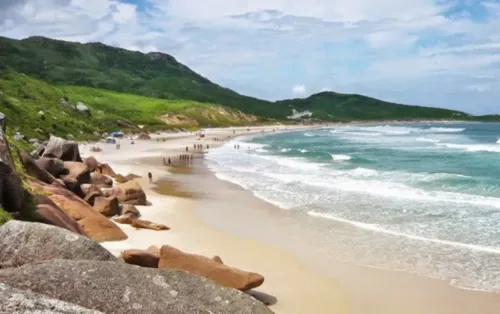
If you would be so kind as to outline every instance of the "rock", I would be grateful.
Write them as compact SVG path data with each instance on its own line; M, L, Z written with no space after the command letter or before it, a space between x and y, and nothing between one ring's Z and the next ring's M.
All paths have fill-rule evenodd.
M121 184L116 187L109 189L104 189L103 192L106 196L117 196L121 204L140 205L147 205L146 195L139 184L134 180Z
M114 178L117 183L125 183L129 181L122 175L120 174L117 174Z
M24 167L24 168L29 175L34 177L43 182L49 184L53 184L55 181L55 177L45 170L40 168L37 164L35 160L26 152L22 151L20 151L19 156Z
M121 206L121 210L120 214L123 215L131 215L136 217L137 219L141 215L139 211L134 205L124 204Z
M170 228L166 226L167 225L153 223L149 221L145 220L138 219L134 219L131 224L132 226L138 229L149 229L159 231L169 230Z
M91 178L91 184L92 184L105 187L112 187L113 183L113 180L109 177L100 173L94 172L93 172L90 174Z
M117 217L114 217L111 219L117 223L122 224L130 224L134 223L132 222L138 218L130 214L124 214L126 215L121 215Z
M12 220L0 227L0 268L17 267L26 264L56 259L84 260L107 261L116 261L117 259L108 251L96 242L84 236L72 232L62 228L39 223L24 222Z
M117 197L106 197L100 196L102 197L96 197L95 200L93 207L96 211L107 217L112 217L119 214L120 212L120 205Z
M121 258L125 263L139 266L144 267L157 268L159 261L159 256L154 254L147 251L142 250L130 249L125 251L121 253Z
M116 176L116 174L113 170L109 165L110 164L100 164L96 169L96 171L102 174L112 177L112 178Z
M94 172L100 164L96 159L95 157L91 156L89 157L84 159L83 161L87 166L91 172Z
M78 234L85 235L84 231L82 229L74 219L66 214L55 205L41 204L37 206L37 210L35 211L37 215L37 222L39 222L63 228Z
M80 185L82 184L86 184L91 183L91 178L89 169L84 163L80 162L64 162L64 165L65 169L69 172L65 175L61 176L63 180L67 178L75 179Z
M54 158L49 158L41 157L35 161L36 164L39 168L44 170L51 174L52 176L57 177L65 172L64 162L62 160Z
M64 179L62 179L63 184L66 189L72 192L81 198L85 198L85 194L82 189L80 184L77 179L69 177L64 177Z
M51 136L44 150L42 157L57 158L63 161L67 161L82 162L77 142L72 141L68 141L59 137Z
M211 259L218 263L223 264L223 263L222 259L218 256L215 256Z
M130 174L130 173L126 175L125 178L128 182L129 181L139 178L143 178L141 176L134 174Z
M127 235L117 226L112 222L105 218L104 215L96 214L100 216L89 216L77 221L87 235L92 239L98 242L121 241L127 239Z
M160 248L156 246L151 246L147 248L146 251L159 257L160 257Z
M8 142L5 136L6 128L6 122L4 113L0 113L0 204L7 212L21 212L25 209L24 190L22 187L22 183L20 178L15 171L15 168Z
M151 138L151 136L149 134L145 133L140 133L137 138L137 139L142 140L150 140Z
M102 192L98 191L92 191L88 193L87 193L84 199L84 201L88 203L89 205L94 206L95 204L95 199L103 196Z
M39 181L28 180L35 193L39 191L45 194L66 214L76 220L87 236L96 241L102 242L105 241L119 241L127 238L126 234L117 226L102 215L98 213L86 202L70 191L65 189L47 185Z
M246 291L260 286L264 281L264 277L256 273L248 272L225 265L207 257L195 254L186 253L167 245L161 246L159 268L169 268L187 271L194 274L213 280L224 286L234 288L239 290Z
M82 102L77 102L75 108L77 110L81 112L88 113L90 112L90 109Z
M166 269L145 268L123 263L94 261L51 260L53 261L25 265L20 267L0 270L0 281L15 288L41 293L49 297L100 311L108 314L139 313L199 314L204 313L231 314L268 314L273 313L265 305L246 294L233 289L223 288L214 282L201 279L197 276L185 272Z
M95 310L91 310L80 306L55 299L50 298L44 295L22 290L0 283L0 313L19 314L40 314L44 313L59 314L105 314Z

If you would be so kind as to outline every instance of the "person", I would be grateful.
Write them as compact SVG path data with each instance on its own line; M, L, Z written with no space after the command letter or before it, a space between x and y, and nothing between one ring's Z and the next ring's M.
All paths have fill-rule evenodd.
M163 165L166 165L166 160L164 156L163 161Z
M171 165L171 159L169 156L168 161L168 165Z
M209 148L209 144L207 144L206 148L207 146L207 151Z
M187 153L189 149L188 146L186 146L185 150Z
M148 174L149 182L152 183L152 176L151 172L148 172Z

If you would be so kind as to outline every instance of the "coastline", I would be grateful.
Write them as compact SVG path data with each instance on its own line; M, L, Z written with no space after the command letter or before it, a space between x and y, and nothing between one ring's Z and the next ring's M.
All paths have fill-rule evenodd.
M98 160L109 163L120 174L134 173L144 176L150 170L156 180L167 179L180 185L182 189L198 195L194 197L177 197L158 194L144 178L139 180L153 206L139 207L144 219L167 224L172 230L164 232L136 230L128 225L119 225L129 237L126 241L102 243L115 255L128 248L145 249L151 245L168 244L185 251L209 256L218 255L229 265L262 274L267 279L257 291L277 298L277 303L270 306L277 313L351 313L410 314L425 313L448 314L496 313L500 304L498 294L462 290L451 286L446 281L410 274L364 267L329 258L321 261L321 252L312 252L310 239L301 238L304 234L293 234L297 229L287 227L301 221L296 214L287 212L259 199L249 192L231 183L217 179L203 164L201 157L195 159L196 166L187 174L169 174L159 160L163 156L177 156L184 146L196 143L192 134L173 135L167 134L171 139L163 143L157 143L153 140L136 141L138 145L123 144L120 153L110 146L104 153L91 153L84 149L85 155L93 154ZM233 138L231 129L207 129L207 138L224 135ZM254 131L236 135L259 135L260 126ZM202 142L215 147L224 141L215 142L207 140ZM269 126L268 131L278 126Z

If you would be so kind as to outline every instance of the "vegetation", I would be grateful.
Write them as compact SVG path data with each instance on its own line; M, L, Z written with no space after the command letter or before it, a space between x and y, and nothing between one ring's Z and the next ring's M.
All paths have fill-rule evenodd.
M231 90L215 84L178 62L172 56L161 53L150 53L146 54L109 46L99 43L82 44L62 41L41 37L32 37L22 40L16 40L0 37L0 71L7 68L47 82L46 88L49 93L59 93L73 101L94 102L94 109L103 111L103 115L95 117L98 121L88 121L89 117L78 122L83 132L96 126L102 129L114 128L113 120L119 116L154 128L163 126L157 117L172 110L180 110L184 113L191 112L191 116L203 124L222 125L232 122L220 115L216 122L208 117L212 114L206 112L197 118L196 113L215 105L219 105L240 110L246 113L256 115L263 119L273 119L284 120L292 114L292 110L303 111L308 110L313 113L312 118L325 121L440 119L470 119L468 115L462 112L418 106L408 106L386 102L365 96L327 92L317 94L305 99L294 99L275 102L271 102L241 95ZM60 107L52 101L51 105L59 111ZM131 94L146 96L154 98L140 98ZM19 90L18 95L23 96ZM26 77L22 80L30 80Z
M0 226L4 224L8 221L12 219L12 216L0 206Z

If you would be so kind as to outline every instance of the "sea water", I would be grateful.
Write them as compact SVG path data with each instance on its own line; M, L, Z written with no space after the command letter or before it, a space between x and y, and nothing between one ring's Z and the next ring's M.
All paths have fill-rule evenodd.
M322 221L328 220L345 228L331 228L319 235L319 240L339 258L368 266L415 273L449 280L453 285L468 289L500 292L500 123L414 123L409 124L345 125L282 133L271 133L238 139L208 153L206 162L219 178L235 183L252 192L258 197L283 209L301 212ZM234 144L239 144L240 149L235 149Z

